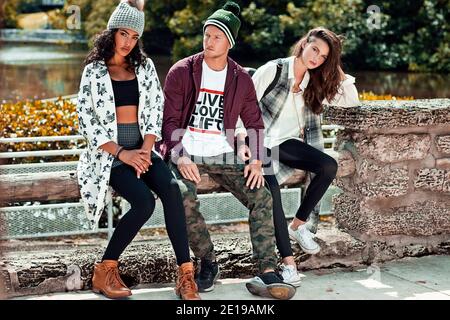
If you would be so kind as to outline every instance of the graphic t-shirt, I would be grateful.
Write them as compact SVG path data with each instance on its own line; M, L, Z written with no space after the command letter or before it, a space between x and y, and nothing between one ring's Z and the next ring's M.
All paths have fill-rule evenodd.
M203 60L202 69L202 76L200 92L197 102L182 140L182 144L188 153L195 156L215 156L229 152L233 152L233 149L227 141L223 126L224 110L224 90L227 72L227 66L221 71L215 71L209 68L207 64Z

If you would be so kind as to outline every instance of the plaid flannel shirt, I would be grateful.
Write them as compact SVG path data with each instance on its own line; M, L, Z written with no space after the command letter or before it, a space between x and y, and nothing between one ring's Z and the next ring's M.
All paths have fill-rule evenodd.
M261 109L266 130L270 130L273 125L276 121L281 113L283 107L290 91L292 84L288 77L289 71L289 61L286 59L281 59L282 65L282 69L279 80L274 88L258 102ZM304 121L302 130L303 134L303 137L296 137L317 149L323 152L324 150L324 143L321 125L321 116L313 113L310 108L304 107L302 111ZM294 173L295 169L283 164L276 160L273 160L274 171L279 184L283 183ZM277 63L278 59L273 62Z

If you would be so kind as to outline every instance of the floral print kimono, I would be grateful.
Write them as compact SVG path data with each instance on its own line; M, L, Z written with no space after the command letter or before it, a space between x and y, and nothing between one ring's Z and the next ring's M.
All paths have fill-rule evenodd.
M95 229L107 202L111 201L112 189L109 185L111 166L115 157L98 147L110 141L117 142L117 125L114 95L110 76L105 61L95 61L85 67L82 76L78 95L77 108L79 123L79 131L86 139L88 143L87 149L80 156L77 169L80 192L87 216ZM161 140L161 133L164 99L159 80L152 60L147 58L144 66L140 65L134 69L138 81L139 91L138 122L142 137L148 134L156 135L156 141Z

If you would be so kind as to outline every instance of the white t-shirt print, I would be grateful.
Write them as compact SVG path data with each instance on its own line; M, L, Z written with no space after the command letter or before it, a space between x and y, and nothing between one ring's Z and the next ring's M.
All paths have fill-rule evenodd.
M229 152L233 152L233 149L227 141L223 126L224 110L224 90L227 72L227 67L220 71L215 71L209 68L205 61L203 61L202 68L202 76L200 92L197 102L182 140L182 144L188 153L195 156L207 156L205 157L215 156Z

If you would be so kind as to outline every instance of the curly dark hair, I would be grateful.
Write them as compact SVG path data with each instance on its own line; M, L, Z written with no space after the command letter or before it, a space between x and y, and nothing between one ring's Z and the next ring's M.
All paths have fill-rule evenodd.
M94 46L89 52L84 62L85 66L92 62L97 61L103 61L106 63L114 56L115 40L115 35L119 29L114 29L110 30L105 30L97 35L94 40ZM136 45L131 51L125 58L127 62L127 68L130 72L136 67L140 65L145 66L147 57L143 50L143 45L141 39L139 39Z

